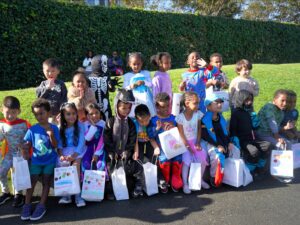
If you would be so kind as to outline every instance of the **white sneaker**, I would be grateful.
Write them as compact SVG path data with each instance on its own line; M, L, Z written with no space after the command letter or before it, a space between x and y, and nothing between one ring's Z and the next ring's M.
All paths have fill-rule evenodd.
M70 204L72 201L71 196L65 196L61 198L58 203L61 204Z
M191 190L189 189L188 185L184 185L183 188L183 192L186 194L191 194Z
M204 189L210 189L210 185L202 179L201 182L201 187Z
M78 195L75 195L75 202L77 207L82 207L86 206L85 200L81 198L80 194L76 194Z

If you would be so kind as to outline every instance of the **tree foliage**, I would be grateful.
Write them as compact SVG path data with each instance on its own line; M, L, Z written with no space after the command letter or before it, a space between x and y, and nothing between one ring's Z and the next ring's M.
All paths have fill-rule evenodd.
M266 21L271 20L281 22L291 22L295 23L300 24L300 1L298 0L253 0L249 2L248 6L244 9L242 14L242 18L246 19L255 20L262 20Z

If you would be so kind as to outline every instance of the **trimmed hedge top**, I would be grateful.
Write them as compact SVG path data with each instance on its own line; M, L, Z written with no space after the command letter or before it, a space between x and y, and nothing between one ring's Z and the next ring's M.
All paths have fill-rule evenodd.
M160 51L168 51L172 56L172 67L177 68L185 66L187 54L191 51L196 50L200 52L201 56L208 60L209 55L214 52L222 53L225 64L231 64L242 58L246 58L256 63L283 63L300 62L300 26L283 24L271 22L259 22L212 17L206 17L187 14L164 13L116 8L91 7L73 4L63 4L52 1L32 0L1 0L0 5L1 17L0 24L1 39L0 70L1 78L0 89L14 89L38 85L44 78L42 72L42 62L47 58L54 57L60 59L63 63L62 71L60 78L64 80L70 80L72 71L81 66L86 50L90 49L97 53L104 53L111 55L112 50L118 50L125 59L127 52L140 51L146 58L145 67L149 65L150 56Z

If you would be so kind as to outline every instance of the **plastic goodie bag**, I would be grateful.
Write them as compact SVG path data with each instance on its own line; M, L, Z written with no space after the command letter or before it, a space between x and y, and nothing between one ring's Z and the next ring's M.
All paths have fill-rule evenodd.
M192 162L190 166L189 175L188 179L189 189L194 190L201 190L201 163L193 162Z
M66 167L61 167L55 168L54 173L54 195L57 196L61 196L74 195L80 193L80 188L78 175L76 166L70 166Z
M182 96L182 94L180 93L173 93L172 106L172 114L175 116L179 115L180 111L180 103Z
M84 172L84 176L82 188L81 197L86 200L89 201L96 201L100 202L104 199L105 179L105 171L89 170L85 170Z
M129 199L129 195L126 180L126 176L123 165L122 167L121 165L118 169L116 167L111 175L113 190L116 200L127 200Z
M292 144L291 148L293 152L294 165L294 169L299 168L300 168L300 143L295 143L297 144Z
M244 182L243 181L244 177L243 176L243 172L245 164L244 165L243 160L240 159L226 158L225 161L224 175L223 179L223 183L227 184L231 186L238 187L242 186Z
M150 162L143 164L141 160L137 160L138 163L143 166L144 175L145 181L144 186L144 190L148 196L150 196L158 193L157 174L157 166L154 164Z
M187 151L186 147L183 143L181 138L177 127L174 127L174 128L159 134L159 138L161 145L162 149L164 152L168 160L179 155L182 154Z
M29 168L27 160L26 160L22 157L13 157L13 167L12 180L14 188L17 191L25 190L31 188L31 182Z
M271 158L270 171L271 175L276 177L287 178L293 178L294 174L293 172L294 168L293 157L293 151L287 150L272 150Z

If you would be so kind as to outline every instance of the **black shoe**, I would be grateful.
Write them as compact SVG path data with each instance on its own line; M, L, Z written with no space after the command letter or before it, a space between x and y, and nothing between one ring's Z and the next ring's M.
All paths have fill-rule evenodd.
M132 195L134 199L135 198L136 198L140 196L143 196L143 191L141 187L135 187L135 188Z
M3 193L0 198L0 205L4 204L6 201L10 200L13 196L9 193Z
M115 198L114 194L110 193L107 193L106 195L106 199L111 201L115 200Z
M159 184L159 188L161 193L165 194L168 193L168 184L164 183L160 183L162 184Z
M212 187L216 188L217 187L215 183L215 177L211 177L210 179L210 183Z
M25 199L23 195L21 194L16 194L14 198L12 206L16 208L22 207L24 205L25 201Z

